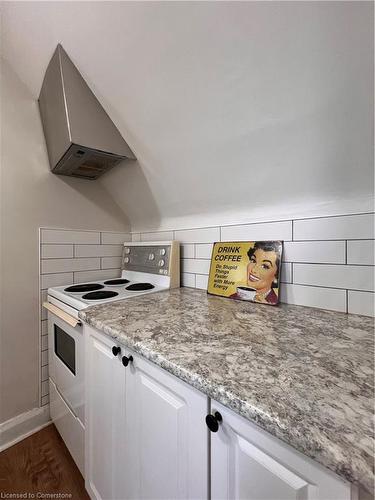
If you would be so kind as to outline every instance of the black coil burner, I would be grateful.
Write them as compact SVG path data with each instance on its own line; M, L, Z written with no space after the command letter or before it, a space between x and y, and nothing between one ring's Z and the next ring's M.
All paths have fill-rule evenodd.
M126 290L133 291L140 291L152 289L154 288L154 285L153 285L149 283L137 283L130 285L127 288L126 286Z
M64 289L65 292L70 292L75 293L73 292L79 293L88 292L98 290L104 288L104 285L96 283L90 283L86 284L81 284L70 286Z
M89 300L100 300L105 299L112 298L118 295L118 293L113 291L105 290L104 291L100 291L92 292L86 294L82 296L82 299Z
M108 280L104 282L104 284L110 286L121 285L129 283L129 280L125 279L114 279L112 280Z

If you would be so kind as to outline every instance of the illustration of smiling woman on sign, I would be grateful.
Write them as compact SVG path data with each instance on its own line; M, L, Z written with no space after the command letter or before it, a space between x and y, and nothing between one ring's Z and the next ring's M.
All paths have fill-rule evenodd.
M283 245L281 241L250 241L246 242L218 242L214 244L211 260L210 273L208 287L208 293L233 299L249 301L275 305L279 302L279 280Z
M281 242L271 241L255 242L254 246L250 247L247 253L249 260L247 267L247 286L241 286L237 287L236 293L230 296L232 298L272 304L274 305L278 303L279 272L280 268L280 260L282 248Z

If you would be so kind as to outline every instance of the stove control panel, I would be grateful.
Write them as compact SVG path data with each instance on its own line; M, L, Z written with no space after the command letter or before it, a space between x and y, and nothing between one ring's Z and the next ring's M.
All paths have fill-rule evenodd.
M179 283L179 243L175 241L169 241L167 242L159 242L155 243L149 242L134 242L124 243L122 262L122 270L142 272L161 275L173 277L174 281Z

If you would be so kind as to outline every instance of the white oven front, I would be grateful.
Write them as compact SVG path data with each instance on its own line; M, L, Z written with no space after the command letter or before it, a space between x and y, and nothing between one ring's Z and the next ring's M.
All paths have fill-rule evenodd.
M55 386L58 392L72 412L81 422L84 426L84 349L83 328L80 322L73 326L52 312L48 310L48 324L49 366L49 375Z

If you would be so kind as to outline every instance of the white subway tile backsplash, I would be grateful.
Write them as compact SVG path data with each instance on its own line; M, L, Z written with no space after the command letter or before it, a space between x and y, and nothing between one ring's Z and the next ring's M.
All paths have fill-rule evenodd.
M195 247L195 256L196 258L207 259L211 259L212 250L213 248L213 244L196 244Z
M175 236L175 240L179 241L181 243L212 243L220 240L220 227L209 227L211 228L192 229L182 230L178 230L174 232Z
M49 391L49 386L48 381L43 381L41 385L41 396L43 397L48 395Z
M208 276L206 275L197 274L196 277L196 288L201 289L207 290L208 284Z
M245 225L229 226L222 227L221 232L221 241L242 241L277 240L292 240L292 221L282 221L280 222L258 223Z
M71 272L65 272L67 273L50 274L42 275L40 278L41 289L46 289L50 287L66 285L73 283L73 273Z
M185 273L181 273L181 286L186 287L190 287L195 288L196 282L196 276L195 274Z
M41 323L41 335L43 336L48 334L48 322L47 320L43 320Z
M285 302L289 304L299 305L333 310L342 312L346 312L346 291L344 290L327 288L322 288L311 286L307 286L292 284L282 284L281 287L280 298L281 302Z
M41 259L58 258L69 258L73 257L73 244L46 244L41 246Z
M41 406L47 406L45 405L49 404L49 395L47 395L41 398Z
M103 257L101 260L101 268L104 269L114 269L121 268L122 261L122 257Z
M301 242L293 241L293 242L284 242L283 260L289 262L310 263L345 264L345 241L317 241Z
M150 241L170 241L174 239L173 231L159 231L157 232L149 232L141 233L141 241L149 242Z
M80 283L93 281L98 280L117 278L121 276L121 269L101 269L103 270L85 271L74 272L74 283Z
M353 240L347 242L347 263L350 264L375 265L375 240Z
M48 349L48 335L43 335L41 338L41 350L44 351Z
M43 306L42 304L46 301L47 301L47 290L43 290L40 292L40 296L41 314L41 321L43 321L47 319L47 311Z
M371 292L364 292L348 290L348 313L355 314L370 316L375 317L375 294Z
M46 350L41 352L41 365L42 367L48 365L48 350Z
M106 244L113 244L115 245L122 244L126 241L132 241L132 238L131 233L125 232L101 232L101 239L102 240L97 243Z
M181 260L182 268L182 272L190 273L207 274L209 273L210 266L210 262L209 260L197 259L183 259Z
M292 264L290 263L282 263L281 271L281 275L280 280L282 283L291 283L292 281Z
M47 380L48 382L49 372L48 365L41 367L41 382L42 382Z
M195 256L195 249L194 244L181 244L180 247L180 257L183 258L194 258Z
M73 231L69 230L49 229L41 229L41 243L76 244L100 244L100 233L92 231Z
M374 291L374 268L369 266L334 265L304 264L293 264L293 282L297 284L301 284L337 288L351 289L367 291Z
M364 214L362 215L352 215L332 217L321 218L302 220L298 220L294 222L294 240L335 240L358 239L374 239L374 214Z
M373 268L366 268L366 264L374 264L374 241L367 241L374 237L374 214L362 214L289 221L275 221L209 228L178 230L174 231L175 239L181 242L181 260L182 284L187 283L192 286L205 288L208 274L213 242L219 241L284 240L284 251L281 275L282 286L285 290L285 297L290 299L291 303L297 303L342 311L346 309L345 289L351 288L362 290L374 290ZM141 233L133 233L133 241L148 238Z
M75 257L117 257L122 255L123 245L110 245L104 244L106 245L75 245Z
M63 272L74 271L79 271L100 269L100 258L78 258L74 259L52 259L42 260L41 265L41 270L42 274L47 274Z

